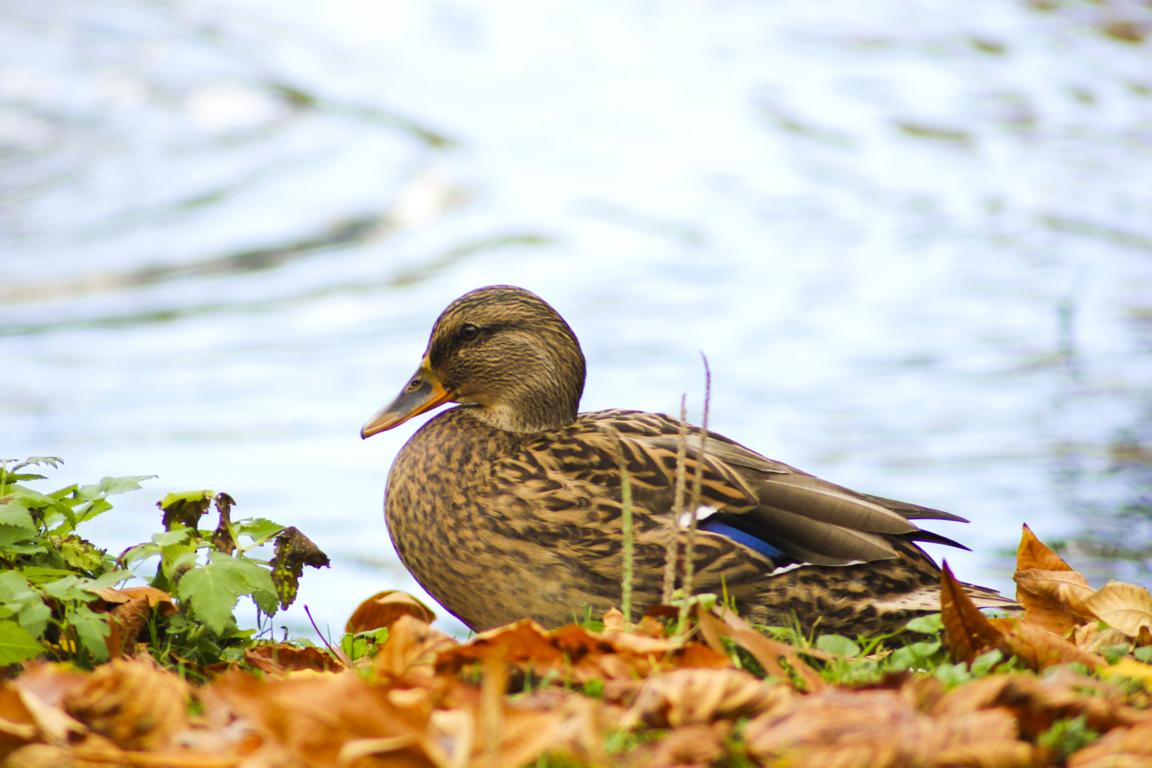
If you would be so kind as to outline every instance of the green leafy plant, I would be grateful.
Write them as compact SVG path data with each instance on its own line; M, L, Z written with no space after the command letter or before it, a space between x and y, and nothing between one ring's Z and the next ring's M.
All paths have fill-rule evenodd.
M131 650L138 636L143 636L150 652L164 663L203 666L239 659L256 633L268 629L268 619L295 599L298 580L304 565L327 566L327 557L298 531L263 518L231 521L233 501L227 494L204 490L169 495L159 502L164 530L115 558L79 535L78 527L113 508L108 496L137 489L150 476L108 477L93 485L70 485L45 494L28 487L27 482L47 479L32 467L58 468L62 461L54 457L35 457L20 461L0 461L0 618L0 665L9 665L42 656L89 666L108 659L111 651ZM152 589L146 621L126 621L115 608L135 596L121 588L136 577ZM241 629L233 613L242 596L250 598L257 607L257 629ZM218 524L212 530L201 530L199 522L212 506L218 514ZM259 557L271 543L275 552L269 560ZM150 561L157 563L152 575L140 575Z

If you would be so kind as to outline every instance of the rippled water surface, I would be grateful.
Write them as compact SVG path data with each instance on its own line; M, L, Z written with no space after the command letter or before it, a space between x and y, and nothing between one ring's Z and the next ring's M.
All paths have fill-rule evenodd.
M59 484L124 473L159 475L100 522L92 536L113 548L143 539L158 526L153 502L165 492L205 486L231 492L237 515L262 515L303 528L333 559L332 569L305 577L301 600L333 628L374 590L415 587L391 551L380 508L386 468L416 423L361 443L358 426L395 393L418 362L433 318L457 294L486 283L521 283L553 302L581 336L590 365L584 408L619 406L675 412L682 392L700 417L703 350L714 373L711 425L761 451L852 487L952 510L973 523L938 527L976 550L948 555L963 577L1010 589L1009 553L1025 520L1044 538L1074 543L1073 560L1094 578L1148 579L1152 482L1152 102L1152 11L1133 5L914 2L806 3L263 2L0 2L0 456L63 455Z

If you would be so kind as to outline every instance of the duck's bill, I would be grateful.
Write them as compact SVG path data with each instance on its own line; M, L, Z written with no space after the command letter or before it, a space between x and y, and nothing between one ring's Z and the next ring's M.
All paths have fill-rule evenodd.
M361 437L366 438L397 426L412 418L453 399L452 393L445 389L437 377L423 365L410 380L408 384L394 401L373 415L361 430Z

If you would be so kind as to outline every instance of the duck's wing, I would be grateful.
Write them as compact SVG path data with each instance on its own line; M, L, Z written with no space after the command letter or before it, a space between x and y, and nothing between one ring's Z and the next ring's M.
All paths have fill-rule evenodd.
M913 519L961 519L942 511L855 492L768 458L718 434L710 433L702 446L700 429L689 427L686 447L687 475L691 479L699 466L703 465L700 529L728 535L762 553L771 553L773 561L833 565L888 559L900 556L893 539L961 545L914 525ZM654 456L654 463L673 466L681 442L679 421L660 414L611 411L597 413L599 423L621 434L624 443L634 445L633 452Z

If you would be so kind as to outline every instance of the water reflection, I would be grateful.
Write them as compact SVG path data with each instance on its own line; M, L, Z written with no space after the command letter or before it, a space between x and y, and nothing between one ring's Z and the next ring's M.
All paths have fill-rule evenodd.
M94 536L114 547L141 539L155 527L151 501L167 490L211 486L237 497L236 516L263 514L300 527L334 558L333 570L306 578L301 598L335 626L359 599L383 587L413 588L388 546L379 506L386 468L407 432L360 444L356 429L405 376L440 308L460 292L490 282L519 282L549 298L578 330L590 361L585 408L621 406L673 411L686 390L699 416L698 350L707 352L716 379L711 424L747 445L850 486L953 510L974 524L942 532L973 545L974 555L948 555L963 577L1009 589L1006 558L1025 519L1045 538L1068 541L1076 563L1094 576L1147 580L1152 399L1152 219L1152 76L1140 7L1102 18L1097 8L991 3L958 14L953 4L874 3L866 19L847 3L602 4L309 2L32 4L0 2L0 260L0 429L3 455L62 454L68 480L90 480L102 474L160 474Z

